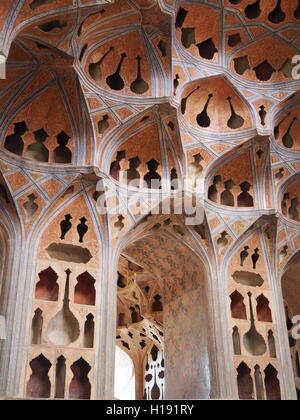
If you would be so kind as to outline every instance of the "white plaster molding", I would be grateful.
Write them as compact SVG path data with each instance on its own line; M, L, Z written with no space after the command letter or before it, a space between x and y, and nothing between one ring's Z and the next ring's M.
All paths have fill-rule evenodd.
M4 316L0 315L0 340L5 340L6 338L6 321Z
M5 55L1 52L0 53L0 79L6 79L6 61L7 59Z

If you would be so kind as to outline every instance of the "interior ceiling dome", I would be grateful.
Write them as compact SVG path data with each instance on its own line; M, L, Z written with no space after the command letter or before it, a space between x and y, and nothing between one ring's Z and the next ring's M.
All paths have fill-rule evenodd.
M179 399L194 400L214 398L272 400L300 398L299 342L292 335L292 318L299 313L300 196L300 65L300 0L0 0L0 396L21 399L112 399L126 394L113 392L114 353L116 345L120 351L115 370L117 383L123 363L125 392L128 375L132 375L130 396L139 400Z

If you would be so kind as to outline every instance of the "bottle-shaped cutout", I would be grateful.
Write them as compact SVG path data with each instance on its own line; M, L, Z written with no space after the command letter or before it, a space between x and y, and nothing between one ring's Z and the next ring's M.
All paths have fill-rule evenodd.
M245 13L248 19L255 19L259 17L261 13L261 10L260 5L261 1L260 0L256 0L255 2L247 6L245 10Z
M285 147L289 148L293 148L294 144L294 140L291 134L291 131L293 126L297 119L297 117L294 117L291 122L286 133L284 135L282 139L282 142Z
M227 101L229 102L231 113L231 115L227 123L228 127L232 129L237 129L241 128L244 124L244 119L236 113L232 102L232 98L228 96Z
M206 103L202 112L197 115L196 119L199 126L205 128L209 127L211 123L210 117L208 115L207 110L208 112L208 107L210 102L213 97L213 94L209 94Z
M103 135L105 131L109 128L109 124L110 125L108 121L109 119L109 115L105 114L107 115L103 115L102 120L99 120L98 123L98 133L101 135Z
M33 193L26 197L29 199L23 205L26 215L26 221L29 222L30 222L32 218L38 209L38 205L35 201L37 198L37 196Z
M269 21L275 24L278 24L284 21L286 17L286 15L281 6L281 0L277 0L277 3L275 9L269 13L268 17Z
M71 311L69 305L70 300L69 297L69 290L70 276L71 272L68 268L65 272L67 277L66 276L66 280L64 296L62 309L51 319L48 325L47 331L47 335L50 341L54 344L60 346L66 346L72 343L77 340L80 334L80 330L78 321L74 315Z
M266 120L267 112L265 111L265 107L266 106L262 105L261 104L259 114L261 121L261 125L264 126L266 125L265 120Z
M182 32L181 37L181 41L183 45L186 49L190 48L191 46L192 45L196 43L195 34L195 27L190 27L192 28L182 28L181 31Z
M300 0L298 0L298 6L294 13L294 17L297 19L300 19Z
M131 91L137 94L143 94L149 90L149 84L142 78L141 69L141 63L142 57L138 56L136 57L137 63L137 75L136 79L132 82L130 87Z
M116 70L113 74L107 77L106 82L109 87L114 90L118 91L123 89L125 85L123 78L120 75L120 74L124 59L127 57L127 54L122 52L120 61Z
M157 384L156 370L156 366L154 366L154 384L151 391L151 399L154 400L159 400L160 396L160 389L158 385Z
M256 265L260 257L259 253L259 249L257 247L254 251L254 253L251 258L252 258L253 265L253 269L256 269Z
M125 216L122 215L118 216L118 219L114 224L115 231L117 234L121 232L121 231L124 227L125 226L123 222L125 218L123 217Z
M248 249L249 251L249 246L245 246L243 251L240 254L240 266L243 267L244 265L244 263L249 255Z
M251 325L249 331L244 335L244 339L243 339L246 350L252 355L256 356L260 356L266 353L267 347L265 341L262 336L258 332L256 329L253 311L252 302L252 293L248 292L250 311L250 321Z
M72 219L72 216L69 214L64 216L65 218L66 219L60 222L61 234L60 239L63 240L64 240L66 235L72 227L72 224L70 220Z
M89 73L92 78L97 82L98 82L101 80L102 76L101 67L103 62L109 54L111 52L114 50L114 47L110 47L98 61L89 65Z
M181 113L184 115L186 111L186 107L188 99L198 90L201 88L199 86L197 87L191 91L188 95L181 100Z
M82 223L78 224L77 229L79 236L79 242L82 243L83 243L83 239L88 230L88 226L86 225L87 219L84 217L83 216L80 220L80 222Z
M278 140L280 132L280 127L291 114L290 112L275 126L274 131L274 136L276 140Z

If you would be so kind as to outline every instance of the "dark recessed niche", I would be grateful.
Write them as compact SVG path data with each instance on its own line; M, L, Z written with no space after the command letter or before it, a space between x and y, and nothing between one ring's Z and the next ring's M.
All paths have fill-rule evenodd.
M116 70L114 73L107 77L106 82L109 87L113 90L119 91L121 90L125 87L125 83L123 79L120 74L124 60L127 56L127 54L126 53L122 53L121 56L121 58Z
M14 133L13 133L6 137L4 145L5 149L6 149L10 152L16 154L20 156L23 154L24 146L24 142L22 138L22 137L28 130L28 128L25 121L21 121L21 122L14 123Z
M268 18L269 21L275 24L278 24L284 21L286 17L286 15L282 9L281 6L281 0L277 0L276 7L269 13Z
M210 38L198 44L197 45L199 51L199 55L203 58L205 59L212 60L214 57L215 53L219 52L218 51L212 39L213 38Z
M74 296L74 304L91 305L95 305L96 293L95 286L94 286L96 281L94 277L92 277L86 270L85 272L78 276L77 279L77 283L75 287Z
M246 271L236 271L232 276L236 283L253 287L260 287L263 285L264 281L260 274L258 274Z
M88 314L86 317L86 319L84 327L84 347L87 348L93 348L94 346L94 317L92 314Z
M67 147L67 145L70 139L70 136L63 131L58 134L56 138L57 138L58 147L55 148L53 152L54 158L55 163L60 163L64 164L71 163L72 161L72 154L71 150Z
M38 275L40 280L36 285L35 296L36 299L52 301L57 301L58 299L59 286L57 282L58 276L54 270L50 267L45 270L41 271Z
M91 385L87 374L91 371L91 367L82 357L70 366L73 373L73 378L70 384L69 389L69 399L90 399L91 389Z
M57 360L56 365L55 386L55 398L58 398L63 399L65 396L65 389L66 369L66 360L64 356L60 356Z
M253 381L251 375L251 371L247 365L243 362L238 366L237 370L238 374L237 379L239 398L242 400L250 400L254 399L254 390Z
M243 57L234 58L234 68L237 74L242 75L249 69L250 69L250 66L248 56L241 56Z
M182 32L181 37L181 41L184 47L188 49L192 45L196 43L195 34L195 27L191 27L193 28L182 28L181 31Z
M82 263L85 264L89 262L93 256L88 249L80 246L70 245L71 244L51 243L46 250L50 258L56 259L62 261L78 263Z
M136 79L131 83L130 88L132 92L138 94L142 94L146 93L149 89L149 85L142 77L141 65L142 57L138 56L136 57L137 65L137 72Z
M232 34L228 36L228 44L230 47L234 47L238 45L238 44L242 42L241 36L240 33L235 33L237 34Z
M82 48L79 56L79 60L82 61L84 55L88 47L88 46L87 42Z
M232 129L237 129L241 128L244 124L244 120L241 116L236 113L233 102L231 97L228 97L227 100L228 100L231 112L231 115L228 121L227 122L227 126Z
M106 114L107 115L103 115L102 120L99 120L98 123L98 132L100 135L104 134L104 133L109 127L109 123L108 121L110 117Z
M266 60L264 61L252 69L256 72L256 76L258 80L263 81L267 81L271 79L273 73L276 72L276 71L268 61L269 60Z
M26 149L24 156L29 159L34 160L38 162L43 162L47 163L49 159L49 150L44 144L49 136L47 132L42 128L38 130L37 130L32 134L34 134L35 142L30 144Z
M1 198L6 202L4 203L9 204L10 202L8 194L6 187L2 184L0 182L0 198Z
M79 242L82 243L84 243L83 242L84 237L88 231L89 228L88 227L86 224L87 220L85 217L82 217L80 220L80 224L77 225L77 229L79 237Z
M177 14L176 18L175 27L178 28L182 27L186 17L188 13L188 11L181 7L180 7Z
M30 8L34 11L45 5L51 4L55 2L57 0L33 0L29 5Z
M32 329L31 344L35 345L37 344L41 344L42 336L43 322L43 318L42 314L43 314L42 310L39 308L37 308L34 313L34 316L32 320Z
M109 48L102 56L99 60L89 65L89 72L92 78L97 82L99 82L102 78L102 65L103 63L111 52L114 50L114 47L109 47Z
M36 398L50 398L51 385L48 373L51 367L50 361L42 354L41 354L29 363L32 371L30 378L27 384L26 395L27 397Z
M255 2L248 5L245 10L245 13L248 19L255 19L259 17L261 13L261 9L260 6L261 0L256 0Z
M63 23L59 20L53 20L48 22L47 22L38 26L38 28L42 31L47 33L52 31L56 29L59 30L61 30L67 26L69 25L67 23Z
M278 377L278 371L270 364L269 364L264 371L265 375L265 384L266 394L267 400L281 400L281 396L280 383Z
M237 290L230 295L231 301L231 308L232 318L243 319L247 320L247 316L246 307L244 302L244 298Z
M166 57L167 55L167 43L165 41L161 40L160 40L158 44L157 45L157 46L161 53L162 57Z
M36 41L36 45L38 49L49 49L49 47L41 43L37 42Z

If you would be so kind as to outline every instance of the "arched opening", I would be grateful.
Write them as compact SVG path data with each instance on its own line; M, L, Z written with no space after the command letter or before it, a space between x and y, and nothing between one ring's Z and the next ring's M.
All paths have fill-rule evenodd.
M124 400L135 400L135 371L132 359L130 357L127 353L117 346L116 345L115 358L115 390L114 395L117 399Z
M254 399L254 390L253 381L250 368L243 362L238 366L237 370L238 374L237 378L238 388L239 398L242 400L250 400Z
M299 274L300 266L300 252L298 252L289 262L286 267L282 277L282 287L287 323L287 332L289 340L292 361L296 388L299 401L300 398L300 377L299 360L300 340L295 332L295 326L292 319L300 314L300 302L299 298L300 282Z
M124 275L126 287L118 287L117 341L132 358L136 369L136 398L153 399L199 398L208 399L211 394L211 377L209 323L209 309L207 295L207 272L201 258L185 245L183 238L185 230L176 219L174 227L172 221L165 224L163 220L156 224L157 228L132 239L122 250L116 277L116 284L120 274ZM157 348L159 353L163 348L163 357L153 356L151 360L147 357L148 351ZM181 233L179 239L174 228L179 226Z

